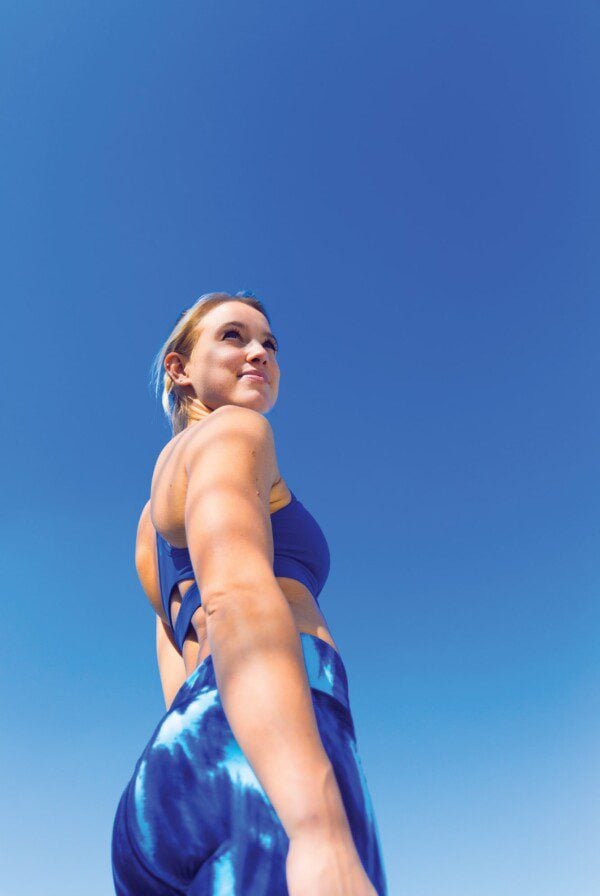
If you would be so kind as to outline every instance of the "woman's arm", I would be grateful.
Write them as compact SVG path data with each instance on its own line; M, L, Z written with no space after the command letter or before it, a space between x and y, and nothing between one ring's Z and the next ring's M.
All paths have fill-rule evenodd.
M186 672L183 659L177 648L170 630L158 615L156 621L156 648L159 673L165 701L166 709L169 710L175 696L186 679Z
M270 799L289 837L315 827L332 836L352 837L335 775L319 736L299 635L288 603L274 576L272 531L269 512L269 493L278 473L271 425L260 413L230 404L215 410L186 446L187 486L185 520L188 548L206 613L207 631L217 682L224 710L234 735Z

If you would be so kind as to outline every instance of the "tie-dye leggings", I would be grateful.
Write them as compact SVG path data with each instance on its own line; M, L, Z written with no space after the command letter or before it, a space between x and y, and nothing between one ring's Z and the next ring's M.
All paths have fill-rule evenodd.
M275 810L236 741L221 704L211 654L188 677L149 740L119 801L112 833L112 867L116 896L288 896L284 866L290 842ZM320 737L335 771L358 854L378 896L387 896L387 886L377 825L365 776L361 765L349 702L347 675L340 655L325 641L308 633L299 633Z

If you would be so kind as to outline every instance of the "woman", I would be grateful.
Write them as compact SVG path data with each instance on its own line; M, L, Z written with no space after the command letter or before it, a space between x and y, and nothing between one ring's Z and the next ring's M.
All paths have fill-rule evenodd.
M150 500L141 512L136 547L136 569L156 615L157 658L167 711L149 740L120 799L112 832L112 876L119 896L386 896L387 890L376 821L357 750L344 665L316 600L329 573L329 553L323 531L286 484L278 469L272 430L264 415L276 404L280 377L276 342L265 307L247 292L206 294L182 315L156 359L154 373L174 435L159 455L152 480Z

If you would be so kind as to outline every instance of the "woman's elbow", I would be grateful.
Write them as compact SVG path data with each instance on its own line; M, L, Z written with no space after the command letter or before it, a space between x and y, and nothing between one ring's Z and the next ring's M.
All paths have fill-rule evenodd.
M274 601L279 602L286 599L277 582L272 566L261 564L245 570L235 577L220 578L216 575L213 580L205 584L201 590L203 607L208 618L216 613L220 615L231 610L246 613L260 612L272 605Z

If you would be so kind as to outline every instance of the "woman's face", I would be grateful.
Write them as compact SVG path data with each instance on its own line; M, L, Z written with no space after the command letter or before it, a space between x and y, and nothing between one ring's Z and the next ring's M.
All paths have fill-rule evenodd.
M230 300L223 302L207 313L199 324L200 333L189 359L171 352L164 360L179 387L192 386L195 394L210 410L229 404L247 407L265 414L274 406L278 395L280 371L276 355L277 341L269 331L268 321L260 311L245 303ZM173 356L175 362L171 368L169 360Z

